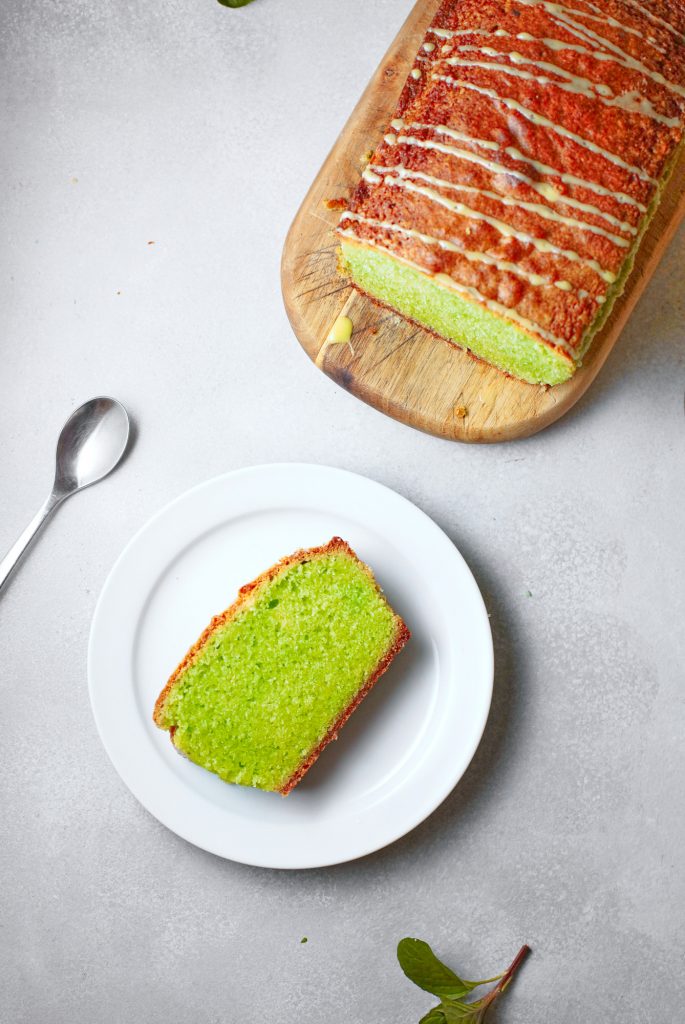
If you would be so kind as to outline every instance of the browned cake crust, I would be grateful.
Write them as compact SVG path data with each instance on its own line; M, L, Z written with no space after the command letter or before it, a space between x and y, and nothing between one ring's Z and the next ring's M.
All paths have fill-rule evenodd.
M153 712L153 720L158 727L163 728L163 713L166 701L182 673L192 664L216 631L234 618L253 602L262 588L295 564L306 562L338 551L355 560L373 582L380 594L381 590L369 566L361 561L347 542L336 535L327 544L307 549L301 549L281 559L251 582L241 587L236 600L223 612L213 618L208 626L171 675L158 697ZM294 788L318 758L328 743L337 738L339 731L408 640L411 634L401 617L394 614L396 631L394 640L365 684L331 727L321 743L312 751L279 791L285 796ZM174 739L175 726L169 729L172 744Z
M392 119L337 229L346 241L382 249L429 275L443 274L463 289L462 294L506 318L508 310L519 327L572 358L581 356L585 339L639 241L652 202L682 140L685 111L685 0L567 0L564 4L538 0L444 0L427 33Z

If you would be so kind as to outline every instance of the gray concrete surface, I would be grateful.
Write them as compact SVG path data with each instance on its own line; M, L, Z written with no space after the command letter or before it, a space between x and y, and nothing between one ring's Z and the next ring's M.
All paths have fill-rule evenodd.
M419 434L358 403L314 370L292 337L279 296L278 259L288 222L363 85L411 4L409 0L261 0L238 12L204 0L104 4L86 0L9 0L2 6L2 255L0 313L0 547L8 546L43 498L51 472L53 437L71 408L101 391L121 397L136 417L139 437L121 472L63 508L0 602L2 689L0 864L2 878L0 1018L4 1024L307 1022L413 1024L429 1004L398 972L394 944L404 934L422 935L471 976L497 970L527 940L535 951L497 1017L501 1024L664 1024L682 1019L685 887L682 870L684 535L685 451L683 317L685 233L675 240L596 386L564 421L529 441L494 447L461 447ZM154 821L123 788L98 741L87 699L85 657L91 614L108 570L129 536L161 505L193 484L228 469L271 460L307 460L343 466L373 476L415 501L445 528L471 563L491 610L497 650L496 696L485 738L463 782L430 821L386 851L340 868L288 874L240 867L193 849Z

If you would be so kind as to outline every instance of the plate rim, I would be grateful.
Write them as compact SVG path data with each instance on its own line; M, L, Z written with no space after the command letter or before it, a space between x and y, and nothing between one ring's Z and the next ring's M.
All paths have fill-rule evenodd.
M494 685L494 647L488 612L479 586L471 569L456 545L441 527L421 508L402 494L387 485L361 473L327 464L296 461L292 462L272 462L242 467L216 475L196 484L177 495L152 514L131 536L112 565L101 588L92 617L88 643L87 660L88 689L91 708L100 740L111 763L120 779L132 795L150 815L183 840L218 857L251 866L281 870L301 870L328 867L360 859L391 845L415 829L440 806L465 774L482 739L490 712ZM478 651L482 662L482 679L478 679L483 706L476 720L471 741L463 750L456 769L441 775L433 788L431 798L417 807L417 811L401 822L398 828L390 829L382 842L371 841L355 852L332 856L301 857L298 862L277 863L274 857L251 856L247 858L227 852L221 844L198 840L193 834L193 829L177 822L171 823L163 811L151 809L151 802L127 776L111 748L107 729L101 718L94 673L97 641L105 603L116 576L136 545L175 507L184 503L205 489L225 485L227 481L275 472L328 473L361 481L362 485L381 490L419 516L429 530L447 542L472 585L474 608L484 627L482 648ZM233 517L227 509L226 523Z

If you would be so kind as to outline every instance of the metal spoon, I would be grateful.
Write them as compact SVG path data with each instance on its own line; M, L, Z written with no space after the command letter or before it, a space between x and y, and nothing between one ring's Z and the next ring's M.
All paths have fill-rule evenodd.
M107 397L98 397L86 402L71 415L63 427L57 443L55 477L51 493L33 519L0 563L0 591L36 534L59 505L72 494L102 479L116 467L124 454L129 439L130 425L126 410L118 401Z

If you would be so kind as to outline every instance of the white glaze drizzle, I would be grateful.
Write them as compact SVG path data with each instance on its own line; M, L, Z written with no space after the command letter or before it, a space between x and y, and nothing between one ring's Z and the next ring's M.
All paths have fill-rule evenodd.
M545 86L550 85L564 91L585 97L613 108L618 108L629 114L635 114L646 117L670 127L678 127L681 123L680 117L669 117L657 111L651 102L636 90L608 98L605 94L600 96L598 89L604 89L609 91L607 86L574 76L556 66L526 58L516 53L501 53L490 48L476 48L485 54L508 57L517 63L525 63L532 66L553 68L555 74L565 75L573 81L563 82L516 68L500 62L493 63L456 57L446 58L439 58L439 63L457 67L472 67L496 72ZM427 62L429 58L421 58Z
M555 52L566 50L590 56L599 61L611 62L623 67L628 70L637 71L681 97L685 97L685 87L667 79L659 72L651 69L630 55L616 48L617 53L609 53L598 50L594 50L581 45L547 37L537 37L525 32L518 33L514 35L504 30L500 29L491 34L488 30L478 29L459 30L454 32L438 29L430 29L435 34L439 34L441 38L449 38L464 35L493 35L504 38L515 38L520 41L538 43ZM449 46L446 52L450 52Z
M606 21L603 9L590 1L591 0L585 0L587 7L591 8L594 12L602 17L594 19L600 21ZM631 29L620 23L618 25L626 31L644 35L639 30ZM650 43L655 45L658 50L657 41L653 36L645 36ZM586 12L576 12L583 14Z
M614 27L619 27L630 33L643 37L639 31L623 25L613 19L605 17L602 11L594 5L587 4L601 15L601 17L595 17L587 12L569 8L564 8L558 4L546 4L542 4L549 13L557 13L557 17L568 17L568 14L577 14L592 20L610 24L614 23ZM428 31L443 39L447 39L474 34L504 36L510 35L505 30L498 29L493 33L486 29L474 28L450 30L430 26ZM647 37L649 42L661 53L665 52L658 45L656 40L651 37ZM535 6L539 0L528 0L528 6ZM582 30L586 27L579 23L578 29ZM527 0L520 0L522 4ZM557 8L554 12L551 8Z
M482 263L512 274L536 287L554 287L566 292L575 292L579 298L590 298L599 304L603 301L602 297L594 297L586 289L575 289L571 282L563 279L555 280L540 274L525 271L517 263L497 258L483 252L465 249L448 240L439 238L387 221L382 221L347 211L341 218L341 222L346 219L372 227L414 238L429 246L436 246L444 250L461 255L471 262ZM348 237L359 238L353 231L339 231Z
M685 36L670 23L647 9L640 3L635 0L624 0L636 9L645 17L654 24L659 26L670 32L680 43L685 43Z
M348 237L355 237L357 241L387 253L394 259L405 264L429 279L469 297L479 304L505 318L514 321L530 333L536 334L543 339L560 348L573 358L574 349L565 339L559 337L548 331L535 322L523 316L515 310L485 296L474 287L465 285L455 281L446 274L433 275L428 272L424 268L412 261L395 253L378 243L368 243L359 239L354 233L350 233ZM343 230L339 234L346 234Z
M592 191L599 195L610 197L621 203L635 206L640 212L645 213L647 208L644 204L627 194L620 191L613 191L597 183L578 178L570 173L557 171L556 169L522 153L516 147L510 146L505 148L504 152L512 158L527 163L540 173L558 176L563 183L582 187Z
M493 152L501 150L501 146L495 141L479 139L444 125L434 125L415 122L403 126L409 129L422 129L434 131L441 134L444 134L455 140L470 143L474 143Z
M598 50L594 50L581 45L546 37L535 37L527 33L517 33L516 38L522 41L538 42L553 51L567 50L590 56L599 61L612 62L628 70L636 71L672 92L681 97L685 97L685 87L673 81L668 79L659 72L650 68L632 56L621 51L617 53L609 53Z
M564 216L547 206L540 204L517 199L489 190L450 182L419 171L414 171L398 165L393 167L373 167L372 172L383 177L387 181L386 175L396 175L403 179L420 179L435 187L477 195L490 199L510 208L518 208L532 212L544 219L578 230L587 231L604 237L620 248L629 248L631 243L626 239L587 222ZM403 140L410 144L421 145L422 140Z
M367 166L361 176L371 184L377 184L382 181L382 177L375 173Z
M546 71L563 78L576 85L583 94L589 90L602 96L610 97L614 95L613 91L608 85L601 83L596 83L586 78L574 74L554 63L532 59L516 51L500 51L488 46L477 46L473 44L464 44L454 48L459 52L475 52L494 58L506 58L514 65L527 65L536 67L541 70Z
M451 30L430 26L427 31L440 38L446 40L458 37L472 35L483 35L488 36L493 34L490 30L481 28L470 28L455 30Z
M607 283L613 283L616 279L616 274L604 268L595 258L584 257L575 251L561 248L548 241L516 229L506 222L454 200L449 199L433 189L417 185L408 180L386 176L383 181L386 185L401 188L414 193L419 194L461 216L470 219L484 222L496 229L502 236L514 238L531 246L541 253L552 253L565 258L572 262L582 263L590 268Z
M407 128L431 130L457 140L477 145L495 151L504 152L513 159L529 164L537 173L557 177L565 184L574 185L613 199L620 203L634 206L642 213L646 212L646 206L625 193L612 191L598 184L561 171L523 154L514 147L502 147L492 141L479 139L442 125L435 126L419 123L413 123ZM568 205L590 213L594 213L623 230L633 233L637 230L627 223L593 206L563 196L551 185L538 182L516 170L486 159L468 151L455 151L460 158L479 164L492 172L513 175L528 184L550 201L562 201Z
M471 82L442 75L434 74L432 77L453 87L469 89L494 100L509 109L515 111L534 124L546 127L557 134L572 141L645 181L653 185L658 185L658 181L647 174L645 170L629 163L619 156L589 140L552 121L541 114L531 110L512 98L502 96L493 89L478 86Z
M586 11L568 7L550 0L514 0L514 2L531 7L541 7L556 20L568 28L571 26L576 29L575 35L579 31L603 45L607 48L622 52L614 43L599 35L582 23L574 20L570 15L576 15L589 20L606 24L646 41L655 49L662 54L666 52L653 38L645 36L642 31L626 25L597 8L600 13L596 15L591 14Z
M553 15L551 20L571 34L585 43L595 43L606 52L614 53L624 59L630 58L630 55L623 49L605 37L595 32L587 26L583 25L568 18L562 15L555 17ZM518 1L525 4L528 0L520 0Z

